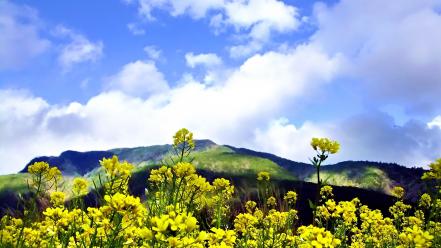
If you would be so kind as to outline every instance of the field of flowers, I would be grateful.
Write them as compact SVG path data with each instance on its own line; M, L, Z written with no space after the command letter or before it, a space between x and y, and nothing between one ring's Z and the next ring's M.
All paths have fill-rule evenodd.
M313 212L313 225L303 226L299 224L296 206L297 195L303 192L288 191L283 197L278 197L272 184L270 173L262 171L257 175L258 187L258 200L243 202L241 209L234 208L232 202L235 197L235 189L228 179L219 178L210 182L198 174L192 164L191 153L194 148L193 134L184 128L174 135L174 154L164 161L159 169L152 169L146 185L145 200L130 195L128 184L134 166L115 157L100 161L105 173L93 182L79 177L74 180L72 189L63 189L59 186L62 176L60 171L44 162L38 162L28 167L31 178L28 183L32 198L27 199L23 213L3 216L0 223L0 247L213 247L257 247L261 248L280 247L355 247L441 247L441 159L431 164L428 172L422 178L437 183L431 192L421 195L419 202L412 206L404 202L405 191L400 187L394 188L395 204L391 206L387 215L363 205L358 199L336 202L333 198L332 187L320 180L320 166L329 156L339 151L339 143L323 138L314 138L310 144L317 155L310 160L317 169L317 196L309 202ZM100 202L99 207L87 207L82 198L89 192L92 187Z

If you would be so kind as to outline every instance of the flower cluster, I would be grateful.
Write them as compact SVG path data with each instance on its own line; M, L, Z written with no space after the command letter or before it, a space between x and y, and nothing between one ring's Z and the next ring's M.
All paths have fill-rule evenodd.
M28 182L29 186L33 189L35 193L39 196L53 188L57 189L62 177L61 171L56 167L50 167L47 162L36 162L28 167L28 172L31 176L30 182Z
M333 154L337 153L340 149L340 146L338 142L336 141L329 140L328 138L312 138L311 145L313 149L319 152L324 153L328 153Z
M86 179L82 178L75 178L73 181L72 191L75 197L76 196L81 196L87 194L89 190L88 191L89 183Z
M58 190L52 191L44 209L25 209L23 219L7 215L0 219L0 247L153 247L162 248L169 247L212 248L253 247L281 248L285 247L306 248L331 248L422 247L441 247L441 201L437 194L423 194L415 209L404 202L405 190L398 187L392 190L397 201L389 209L390 213L387 218L380 210L373 210L363 204L356 198L350 201L335 201L331 186L320 186L313 224L300 226L298 219L298 213L295 208L299 192L289 191L284 195L272 188L268 171L257 174L257 199L246 201L241 208L233 208L241 203L233 185L229 180L221 178L210 181L197 174L196 169L191 163L180 161L171 166L166 165L150 170L147 185L145 198L131 195L128 183L134 166L129 163L120 161L117 157L105 158L101 162L103 178L99 177L101 188L97 188L97 202L102 203L94 207L87 207L83 204L65 204L67 193ZM41 193L61 179L61 174L58 169L42 162L38 162L28 167L34 184ZM81 203L80 199L89 192L89 184L86 179L76 178L72 184L73 202ZM338 151L338 146L326 139L313 140L313 148L332 153ZM176 144L193 144L191 133L183 129L176 134L174 138ZM435 163L423 178L435 179L438 168ZM31 211L38 211L33 215L25 214Z

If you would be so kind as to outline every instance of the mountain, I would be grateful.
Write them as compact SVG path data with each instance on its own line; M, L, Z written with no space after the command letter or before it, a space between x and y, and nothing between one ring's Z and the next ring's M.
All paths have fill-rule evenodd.
M84 152L70 151L71 150L63 152L58 156L46 156L38 157L33 159L26 165L24 169L19 172L23 173L28 171L28 167L33 163L43 161L48 163L52 166L57 166L61 170L64 175L83 175L100 166L99 161L100 159L112 157L114 153L107 151L94 151Z
M63 175L79 175L84 176L100 166L99 161L105 158L110 158L114 155L118 156L120 160L126 160L131 163L135 164L144 163L157 163L167 154L171 152L172 146L167 144L168 145L157 145L144 147L126 148L119 148L106 151L90 151L86 152L66 151L57 156L44 156L35 158L30 161L21 172L22 173L27 172L29 165L30 165L36 162L43 161L48 163L52 166L57 166L62 171ZM208 149L216 145L215 143L209 140L197 140L195 148L196 152Z
M391 189L395 186L399 185L405 188L408 199L415 200L421 195L421 192L427 192L427 184L420 179L425 170L421 168L410 168L399 165L395 163L387 163L367 161L345 161L334 164L321 166L321 177L327 184L343 186L348 186L374 190L389 194ZM280 166L286 169L296 176L300 181L316 182L315 168L308 164L289 160L269 153L259 152L244 148L237 148L230 146L226 146L240 154L265 158L274 162Z
M271 173L273 178L280 180L296 180L308 182L315 182L315 168L309 164L292 161L275 155L226 145L219 145L209 140L195 140L196 148L194 154L194 163L198 170L202 170L216 174L223 174L229 177L254 177L259 171L267 171ZM393 186L400 185L406 189L408 198L412 200L416 199L422 192L426 191L426 185L420 179L425 170L419 168L408 168L397 164L363 161L346 161L335 164L323 166L321 172L322 178L327 184L354 187L378 191L388 194ZM172 150L172 145L155 145L151 146L130 148L120 148L103 151L80 152L72 151L63 152L57 157L39 157L31 160L21 172L26 172L29 165L37 161L46 161L52 166L58 166L64 175L73 176L79 175L89 177L93 177L100 173L99 160L116 155L122 160L126 160L136 165L136 172L159 164L162 159L169 155ZM20 189L20 184L15 186Z

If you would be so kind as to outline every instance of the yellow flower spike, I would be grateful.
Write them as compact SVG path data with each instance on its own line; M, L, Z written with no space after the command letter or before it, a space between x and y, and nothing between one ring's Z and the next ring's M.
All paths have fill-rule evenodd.
M63 206L65 201L65 193L55 191L57 192L52 192L50 196L50 202L54 205L52 206L58 207Z
M423 209L429 209L431 206L431 202L432 200L429 194L425 193L421 196L419 203L419 207Z
M79 177L75 178L74 178L73 182L72 191L75 196L79 196L86 195L88 192L88 187L89 183L86 179Z
M297 200L297 193L293 191L288 191L284 197L284 199L287 203L291 205L295 205L295 204Z
M340 145L337 141L333 141L327 138L312 138L310 145L312 146L312 148L318 152L323 153L335 154L336 153L340 150Z
M182 178L190 176L196 173L196 169L195 168L192 164L185 162L179 162L181 163L177 163L173 168L174 171L176 176L180 178Z
M241 214L237 215L234 221L234 227L236 231L241 233L245 234L252 230L255 224L256 225L258 222L258 218L257 218L251 214L247 213L243 214Z
M391 191L392 195L400 199L403 199L405 193L404 188L400 187L401 186L398 186L394 187Z
M428 248L432 245L431 241L434 237L433 236L429 234L429 232L421 230L419 226L415 225L413 227L409 227L404 229L403 231L399 236L401 245L397 247L409 247Z
M153 231L161 233L166 231L168 228L171 222L169 215L161 215L161 217L159 217L155 216L151 218L152 228Z
M260 181L269 181L270 179L270 174L269 172L261 171L263 172L259 172L257 176L257 180Z
M173 137L173 145L174 147L178 147L180 144L184 144L185 143L192 149L196 148L193 140L193 133L192 133L188 130L185 128L181 128Z
M266 202L267 206L271 208L275 208L277 204L276 199L274 196L272 196L268 198Z
M110 177L127 177L131 175L131 171L133 170L134 166L131 164L125 161L121 162L119 161L117 156L115 155L111 158L103 158L100 162L101 166L105 169L106 174Z
M325 185L327 186L323 186L320 190L320 194L321 198L325 200L333 197L334 196L333 193L333 188L331 186Z
M316 227L311 225L307 226L302 226L298 228L299 237L295 241L299 247L314 247L333 248L338 246L342 241L333 236L331 232L328 231L323 228Z
M49 164L46 162L35 162L35 163L29 166L28 168L28 172L31 174L40 174L48 172L49 168Z
M254 201L247 201L245 205L246 210L248 213L252 213L256 207L257 205L258 204Z
M430 170L429 171L424 173L422 177L423 180L429 180L433 179L440 180L441 178L441 157L434 162L430 164L429 165Z

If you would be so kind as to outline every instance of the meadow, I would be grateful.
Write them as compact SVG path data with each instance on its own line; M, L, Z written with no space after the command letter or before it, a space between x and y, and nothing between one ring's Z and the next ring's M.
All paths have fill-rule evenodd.
M326 159L340 150L338 142L323 138L312 138L311 147L316 155L310 160L316 174L308 180L316 182L316 191L308 202L312 213L310 224L306 225L299 221L298 200L303 193L287 189L280 190L273 182L274 178L289 180L293 178L281 168L265 160L254 161L256 158L231 159L237 155L227 153L223 148L195 154L197 161L192 153L195 148L193 134L186 129L181 129L173 137L173 154L164 159L159 167L146 166L137 167L116 157L102 158L100 171L88 178L79 177L63 179L63 175L57 167L51 167L47 162L36 162L28 167L28 174L20 174L11 181L18 191L27 189L31 192L23 201L23 211L3 216L0 223L0 247L225 247L256 247L260 248L281 247L317 248L332 247L372 248L379 247L441 247L441 158L428 166L430 170L424 173L423 179L436 186L426 193L422 194L416 203L410 204L404 200L406 192L402 187L396 186L390 190L395 199L387 214L377 209L371 209L357 198L346 201L335 201L332 183L322 179L328 177L331 172L324 173L320 168ZM215 171L219 167L238 174L254 174L257 182L256 197L245 200L231 181L224 178L207 179L197 172L205 170ZM129 188L130 178L140 170L148 171L148 178L141 187L145 189L145 197L141 198L133 195ZM91 206L85 202L85 198L92 190L96 198L97 206ZM370 182L374 179L366 178L364 184L374 184L381 188L389 182ZM265 163L266 171L259 171L258 163ZM368 172L374 175L381 173L373 169ZM218 162L210 160L222 157ZM67 181L69 187L61 187ZM355 182L347 181L349 185Z

